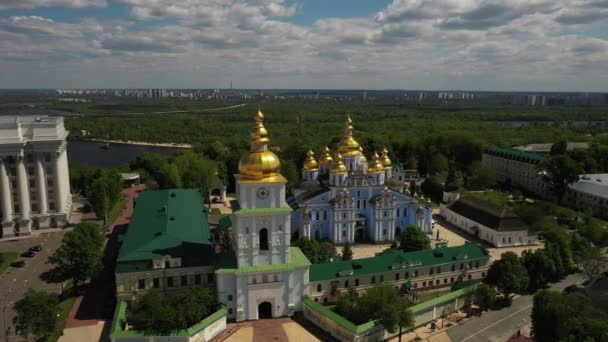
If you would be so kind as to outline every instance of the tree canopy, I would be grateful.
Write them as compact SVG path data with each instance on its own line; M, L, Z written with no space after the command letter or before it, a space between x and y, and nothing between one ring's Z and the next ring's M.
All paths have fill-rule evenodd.
M17 332L20 336L25 337L32 335L38 340L44 341L54 333L58 323L56 312L57 305L59 304L59 300L57 296L44 291L40 291L29 288L22 299L17 301L14 306L16 315L13 320Z
M300 248L304 255L308 258L311 263L321 263L328 262L332 258L337 259L337 254L334 245L328 241L322 241L320 242L314 239L310 239L307 237L302 237L292 243L292 246Z
M52 273L59 275L65 279L73 279L74 290L77 290L79 284L86 279L95 275L102 269L103 265L102 259L103 255L102 249L104 238L102 231L98 225L90 222L84 222L79 224L71 231L66 233L60 246L49 258L49 262L55 266Z
M177 289L173 291L163 292L156 289L152 289L145 293L139 300L130 302L127 312L127 321L135 327L135 329L149 333L165 335L180 329L186 329L202 320L219 309L219 304L217 300L217 296L213 288L204 286L191 286Z
M484 281L488 284L496 286L499 291L508 298L513 293L521 293L528 289L529 277L526 269L522 264L517 254L513 252L507 252L502 254L500 259L493 262L490 267L487 275Z
M419 226L415 225L410 225L401 234L400 249L407 252L422 250L431 248L430 241L429 237L426 234Z

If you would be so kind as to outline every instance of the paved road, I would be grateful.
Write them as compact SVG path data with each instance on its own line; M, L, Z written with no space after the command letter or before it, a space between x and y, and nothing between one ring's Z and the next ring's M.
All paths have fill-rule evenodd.
M446 331L452 342L503 342L509 339L523 324L530 323L531 319L532 305L533 296L527 295L514 300L511 307L496 311L484 312L482 316L473 318L461 325L457 325ZM561 290L570 285L577 283L583 279L582 275L576 274L568 277L562 281L551 286L551 290Z
M43 247L42 251L38 253L32 258L19 257L17 260L25 260L26 266L22 268L17 268L9 267L0 277L0 341L5 341L7 327L10 327L10 335L14 334L14 328L12 321L14 316L13 307L14 303L22 298L28 288L59 293L61 289L60 284L49 284L40 279L40 275L50 269L52 266L46 263L48 258L59 246L64 234L63 230L58 232L42 233L37 236L27 239L0 242L0 252L5 252L12 251L21 253L33 246L39 245ZM10 336L8 341L21 341L22 339L15 336Z

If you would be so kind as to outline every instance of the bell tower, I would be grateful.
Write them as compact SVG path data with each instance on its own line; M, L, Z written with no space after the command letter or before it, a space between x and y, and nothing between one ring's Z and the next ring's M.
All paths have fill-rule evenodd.
M250 151L239 160L239 174L235 174L236 182L236 195L238 202L232 217L234 238L233 243L233 249L237 258L238 267L271 264L289 263L290 227L290 219L291 209L285 201L285 185L287 181L280 173L280 160L268 147L269 140L267 131L263 124L264 116L262 112L258 111L254 118L254 127L251 134Z

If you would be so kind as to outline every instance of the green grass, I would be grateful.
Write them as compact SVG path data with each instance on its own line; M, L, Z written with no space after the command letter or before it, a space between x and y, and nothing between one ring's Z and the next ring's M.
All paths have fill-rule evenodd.
M106 228L110 226L121 214L124 208L125 202L124 198L122 196L114 205L110 211L108 215L108 217L106 221Z
M1 274L9 267L11 263L17 259L19 255L19 253L15 252L8 252L4 253L0 253L2 262L0 262L0 274Z
M212 208L209 210L209 214L212 215L220 215L221 213L221 211L217 208Z
M489 190L491 191L477 191L473 192L469 191L464 193L463 197L472 197L481 199L486 200L493 203L501 205L507 204L511 199L509 194L502 192Z
M60 337L61 337L63 333L63 329L65 325L65 322L70 312L76 301L77 297L68 297L59 303L57 308L57 312L59 315L58 320L58 324L56 332L48 339L48 342L57 342Z
M420 299L420 303L422 303L430 300L447 294L450 293L450 289L444 289L446 290L435 291L437 292L423 293L418 295L418 296Z

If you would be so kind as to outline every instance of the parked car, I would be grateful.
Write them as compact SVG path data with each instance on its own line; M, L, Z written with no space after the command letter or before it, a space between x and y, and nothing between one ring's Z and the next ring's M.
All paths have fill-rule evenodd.
M39 246L34 246L29 248L29 251L34 252L40 252L42 251L42 247L38 245Z
M22 252L21 256L24 257L32 258L33 257L36 255L34 252L30 251L27 251L23 253Z
M25 266L25 261L23 260L19 260L17 261L13 261L15 262L11 263L11 266L17 268L21 268Z

